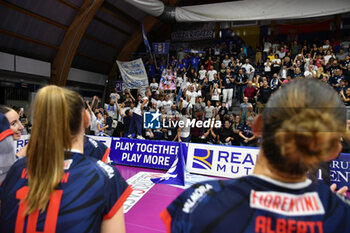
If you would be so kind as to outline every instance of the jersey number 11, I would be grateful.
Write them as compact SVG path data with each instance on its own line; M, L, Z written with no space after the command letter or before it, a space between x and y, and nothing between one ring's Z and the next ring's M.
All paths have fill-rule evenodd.
M54 233L56 229L57 219L59 211L59 208L63 191L64 190L55 190L50 197L49 206L48 204L47 214L45 222L44 229L43 233ZM28 186L24 186L16 192L16 198L20 200L19 208L18 210L15 229L15 233L22 233L24 228L25 218L26 217L24 214L27 207L27 203L23 201L28 193ZM39 209L32 213L28 217L27 228L26 233L40 233L36 231L36 230L39 213Z

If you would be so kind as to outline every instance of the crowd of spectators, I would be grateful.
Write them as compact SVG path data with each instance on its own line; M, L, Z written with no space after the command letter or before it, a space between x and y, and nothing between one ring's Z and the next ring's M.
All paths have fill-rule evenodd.
M273 92L287 83L299 78L308 78L317 79L332 86L343 100L346 106L350 106L350 57L348 53L349 43L326 40L319 44L306 42L299 44L296 40L291 43L263 41L262 46L257 46L255 56L248 57L245 47L239 48L235 46L229 47L224 43L205 49L198 53L186 53L182 47L175 56L171 56L167 66L163 59L156 66L152 60L146 63L146 68L151 81L149 87L112 93L109 102L100 108L96 107L99 100L96 96L91 103L86 102L91 114L91 129L95 135L106 135L132 138L192 142L234 145L255 146L259 142L252 133L251 124L255 116L262 111ZM161 90L159 82L162 73L168 70L176 71L176 90ZM143 112L156 112L160 114L161 122L161 127L156 129L143 129ZM202 122L206 121L221 122L220 127L217 123L199 127L180 126L174 122L193 120Z

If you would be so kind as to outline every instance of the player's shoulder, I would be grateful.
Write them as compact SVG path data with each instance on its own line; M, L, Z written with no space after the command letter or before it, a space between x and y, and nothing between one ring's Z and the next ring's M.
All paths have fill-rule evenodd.
M22 172L25 167L26 169L26 157L21 157L23 158L20 158L13 164L8 172L7 177L10 178L17 178Z
M107 149L107 146L103 143L88 136L85 136L84 145L84 151L86 147L87 148L91 148L105 150Z
M231 180L216 180L205 182L198 183L193 185L188 189L183 192L180 196L177 201L180 206L182 206L182 211L188 214L195 211L199 211L202 212L215 206L217 201L224 202L230 202L243 193L234 191L240 186L240 180L233 179Z
M91 172L95 171L97 173L105 179L111 179L115 176L117 175L118 176L120 175L117 169L110 165L104 162L93 157L87 156L83 156L84 164L87 168L88 166L90 171Z

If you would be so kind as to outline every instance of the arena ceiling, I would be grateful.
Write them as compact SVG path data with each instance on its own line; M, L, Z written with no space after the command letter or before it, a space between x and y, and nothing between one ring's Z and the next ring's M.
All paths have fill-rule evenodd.
M63 40L84 2L94 2L90 0L0 0L0 51L46 61L52 63L55 59L62 46ZM148 15L139 9L129 4L127 0L101 0L103 3L98 9L89 23L79 43L72 62L73 67L105 74L109 74L118 55L127 43L131 40L135 33L141 31L141 25ZM175 6L183 6L219 2L214 0L163 0L164 4ZM160 27L167 22L158 21L152 27Z

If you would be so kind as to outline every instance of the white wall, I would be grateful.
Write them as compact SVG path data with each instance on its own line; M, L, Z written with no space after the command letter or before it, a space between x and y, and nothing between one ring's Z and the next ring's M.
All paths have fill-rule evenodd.
M51 67L51 63L38 60L10 54L6 53L0 52L0 69L15 72L23 73L45 77L50 77ZM74 68L70 68L68 76L68 80L97 85L105 86L105 83L109 76L103 74L92 72ZM16 81L15 79L11 81Z
M50 77L51 63L37 60L19 56L15 56L16 60L15 69L16 72L26 73L36 75L48 77Z
M14 58L15 56L11 54L0 52L0 69L11 71L14 71Z
M87 83L91 84L104 86L107 79L108 79L107 75L101 74L83 70L78 69L74 68L71 68L68 75L68 80L80 82Z

